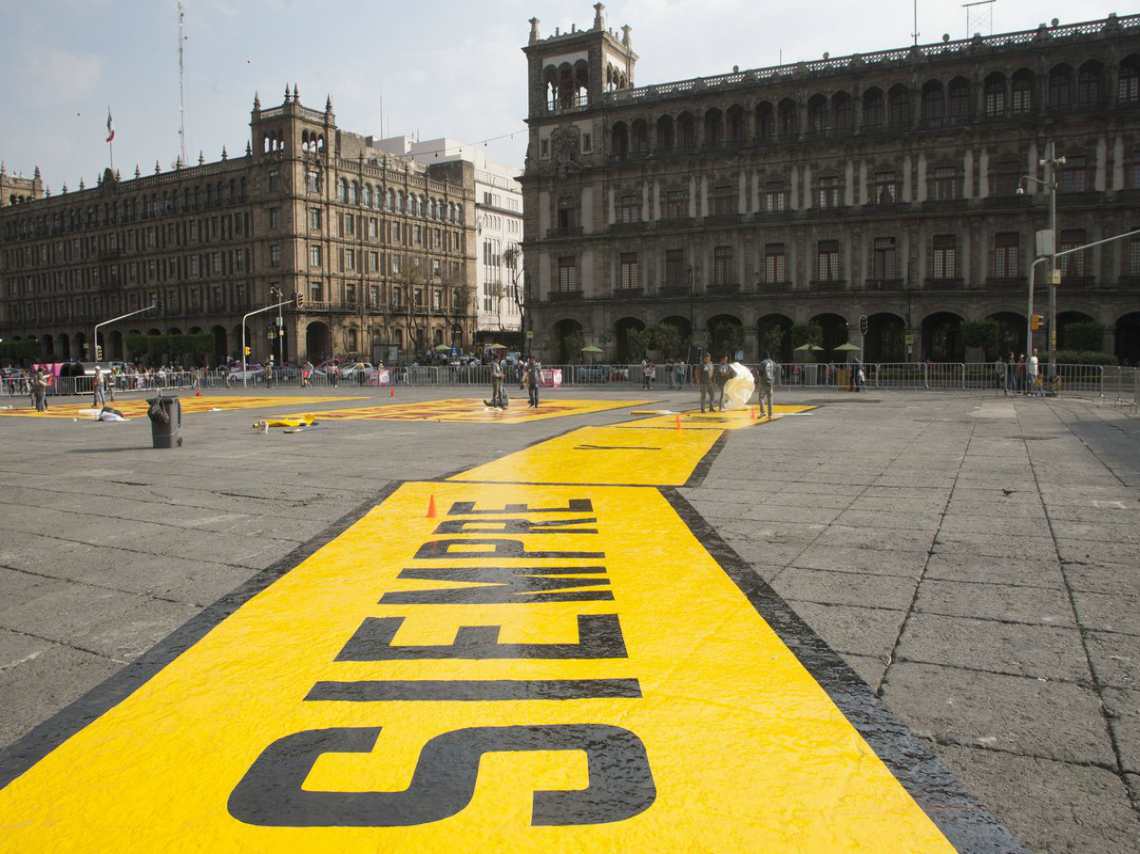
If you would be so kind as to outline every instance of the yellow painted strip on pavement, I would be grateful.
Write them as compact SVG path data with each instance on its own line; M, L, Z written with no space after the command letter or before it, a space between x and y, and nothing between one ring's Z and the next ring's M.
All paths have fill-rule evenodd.
M719 430L655 430L631 431L618 426L581 428L452 476L451 480L536 483L574 483L652 485L680 485L686 482L696 466L712 447L721 434Z
M951 851L948 842L655 488L452 483L407 483L355 525L256 596L116 706L0 791L0 846L12 851L411 852L440 851ZM424 518L433 495L440 518Z
M273 407L308 405L338 401L346 402L367 399L362 397L322 396L220 396L204 395L198 398L184 391L179 396L183 414L195 414L218 409L226 411ZM43 413L38 413L32 408L0 409L0 415L63 418L92 418L88 411L93 408L89 398L81 403L59 404L49 397L49 409ZM107 401L107 405L120 411L126 418L144 418L149 407L145 399L132 398L128 400Z
M588 414L644 404L644 400L597 400L565 398L552 400L543 399L537 409L529 408L526 403L515 399L505 410L486 406L482 399L443 399L404 404L397 403L382 405L331 410L312 413L320 421L353 420L435 421L444 422L513 424L567 416Z

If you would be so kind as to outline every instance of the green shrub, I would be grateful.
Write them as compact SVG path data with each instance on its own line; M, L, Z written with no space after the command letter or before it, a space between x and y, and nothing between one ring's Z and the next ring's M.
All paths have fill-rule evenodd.
M1098 351L1080 350L1058 350L1056 356L1056 362L1060 365L1072 364L1077 365L1090 365L1113 366L1118 365L1118 358L1114 355Z
M1087 321L1068 325L1064 330L1064 336L1071 351L1101 352L1103 348L1105 327L1101 323L1094 321Z

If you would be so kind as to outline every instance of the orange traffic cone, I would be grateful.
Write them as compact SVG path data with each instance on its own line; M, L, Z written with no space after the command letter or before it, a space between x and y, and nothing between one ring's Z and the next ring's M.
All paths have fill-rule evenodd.
M756 422L757 418L757 409L754 405L751 409L751 420Z
M200 388L195 388L195 397L201 397L201 392Z
M675 430L681 430L681 418L680 414L675 416Z
M395 397L395 393L394 386L390 385L389 390L389 395L390 399Z
M434 494L430 496L426 517L427 518L432 519L437 517L437 512Z

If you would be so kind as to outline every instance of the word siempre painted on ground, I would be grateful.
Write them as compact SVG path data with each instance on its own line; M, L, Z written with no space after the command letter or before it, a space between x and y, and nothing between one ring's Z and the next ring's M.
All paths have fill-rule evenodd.
M340 536L263 590L131 694L0 791L0 837L15 850L412 851L456 850L587 851L951 850L945 838L690 530L660 490L642 487L447 483L406 483ZM440 510L438 518L424 518L432 495Z

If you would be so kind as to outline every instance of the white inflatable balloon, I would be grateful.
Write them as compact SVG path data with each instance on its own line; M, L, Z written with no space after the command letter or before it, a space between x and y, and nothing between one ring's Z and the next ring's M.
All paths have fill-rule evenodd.
M746 407L755 389L755 381L751 370L737 361L729 365L734 374L726 381L724 399L726 409L741 409Z

